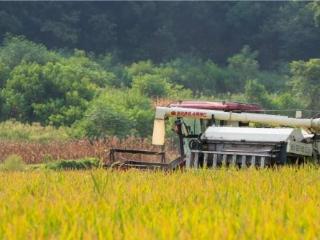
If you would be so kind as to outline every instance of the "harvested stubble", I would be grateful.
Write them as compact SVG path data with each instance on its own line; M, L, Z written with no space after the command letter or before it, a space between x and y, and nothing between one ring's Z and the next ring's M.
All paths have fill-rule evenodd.
M110 159L108 153L111 148L143 149L159 151L160 149L152 145L149 140L145 139L131 137L126 139L121 140L115 137L113 138L108 138L101 140L96 140L92 141L88 140L59 141L55 141L47 143L25 142L0 141L0 161L2 161L10 155L15 154L21 156L26 163L41 163L44 159L49 158L54 160L67 159L77 159L89 157L96 157L106 162ZM169 161L177 155L173 144L168 143L167 153ZM119 155L119 161L131 156L123 156ZM145 161L150 159L141 159ZM158 159L154 159L156 162Z

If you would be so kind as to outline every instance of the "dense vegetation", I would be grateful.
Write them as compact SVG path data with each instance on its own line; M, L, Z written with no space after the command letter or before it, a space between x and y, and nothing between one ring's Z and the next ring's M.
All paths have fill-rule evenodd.
M118 56L124 62L150 59L157 62L163 62L186 55L209 59L220 64L226 64L227 58L233 55L246 44L259 51L259 61L266 68L278 67L279 63L300 59L306 60L312 57L318 57L320 35L318 26L319 14L318 3L297 2L172 2L113 2L80 2L76 3L68 2L57 3L29 2L1 2L0 21L0 35L9 32L24 36L33 41L46 44L49 48L61 48L65 51L76 48L98 54L110 52Z
M320 110L320 83L318 79L320 67L319 51L320 31L319 24L320 8L318 3L298 2L134 2L54 2L50 3L32 2L2 2L0 14L0 35L2 42L0 49L0 121L12 119L26 123L38 122L42 125L70 128L69 134L78 137L101 137L115 135L123 138L127 135L150 136L153 115L152 102L156 98L179 99L199 98L204 99L234 100L259 103L267 109L283 110L292 109Z

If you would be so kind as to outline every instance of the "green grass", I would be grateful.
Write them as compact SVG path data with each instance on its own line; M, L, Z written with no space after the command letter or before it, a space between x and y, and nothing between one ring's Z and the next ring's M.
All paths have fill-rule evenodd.
M29 124L24 124L19 122L13 121L0 122L0 140L9 141L19 141L38 142L61 141L65 141L71 139L70 134L71 130L65 127L57 128L50 126L44 127L37 123Z
M0 164L0 171L22 171L45 170L53 170L57 171L66 170L87 170L97 168L99 168L101 163L99 159L95 158L87 158L72 160L51 160L50 162L46 162L38 164L25 164L20 156L16 155L11 155L7 158L6 158L4 162Z

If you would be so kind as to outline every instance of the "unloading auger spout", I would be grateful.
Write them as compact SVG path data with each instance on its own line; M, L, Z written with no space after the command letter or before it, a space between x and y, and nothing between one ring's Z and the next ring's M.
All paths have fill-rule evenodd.
M240 113L215 110L199 109L188 108L178 107L157 107L155 116L154 125L153 136L152 141L154 145L163 145L165 137L165 124L164 120L169 117L185 118L202 119L210 120L212 119L229 122L256 123L265 124L275 126L283 126L296 128L300 128L309 130L313 132L320 132L320 118L314 119L291 118L287 116L273 115L268 114L252 113L248 113L244 112Z

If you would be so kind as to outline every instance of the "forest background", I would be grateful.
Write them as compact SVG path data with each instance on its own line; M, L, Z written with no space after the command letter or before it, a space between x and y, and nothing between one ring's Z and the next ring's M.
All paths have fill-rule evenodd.
M305 117L313 117L320 110L320 5L316 2L0 2L0 119L10 130L12 121L30 124L39 123L43 126L51 126L65 129L68 135L76 138L113 136L124 137L129 136L146 137L151 135L154 111L153 107L156 100L163 99L175 100L186 99L218 100L237 101L261 104L267 110L278 110L276 113L293 114L295 109L303 109Z

